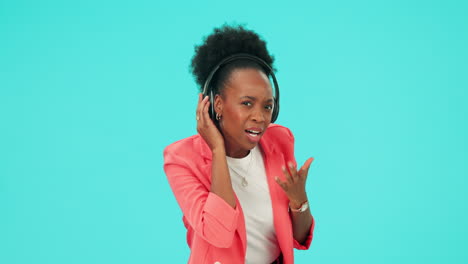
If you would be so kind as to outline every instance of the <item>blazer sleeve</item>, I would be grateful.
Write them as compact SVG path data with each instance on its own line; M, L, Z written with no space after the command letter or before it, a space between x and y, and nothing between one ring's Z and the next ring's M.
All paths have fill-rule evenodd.
M299 250L305 250L309 249L312 241L314 228L315 226L315 220L313 216L312 217L312 222L307 239L305 240L304 244L299 243L296 239L292 238L294 239L294 248L298 249Z
M164 152L164 168L168 181L178 203L186 219L197 235L215 247L224 248L229 248L232 244L236 229L239 215L239 207L237 203L235 208L233 208L219 196L209 191L201 182L189 165L187 159L184 159L183 155L179 155L169 148L166 148Z
M294 242L293 243L294 248L298 249L299 250L305 250L309 249L312 241L314 228L315 226L315 220L313 216L312 217L312 222L307 239L305 240L304 244L299 243L296 239L293 238ZM295 159L294 152L294 144L295 140L293 135L291 131L287 128L287 132L290 143L289 146L290 146L287 157L286 156L287 161L292 161L297 167L297 163Z

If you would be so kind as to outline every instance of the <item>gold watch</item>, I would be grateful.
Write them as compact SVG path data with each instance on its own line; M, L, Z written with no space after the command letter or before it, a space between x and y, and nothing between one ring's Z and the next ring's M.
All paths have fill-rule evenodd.
M308 201L305 201L305 202L301 204L301 206L297 209L292 208L290 204L289 205L289 209L293 212L299 212L301 213L307 210L309 207Z

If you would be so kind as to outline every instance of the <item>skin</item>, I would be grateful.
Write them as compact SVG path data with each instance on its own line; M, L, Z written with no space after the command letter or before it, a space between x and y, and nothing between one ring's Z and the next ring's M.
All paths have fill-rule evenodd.
M209 117L208 112L210 102L207 97L203 98L200 93L197 108L197 131L207 143L212 151L212 179L210 191L218 195L234 208L236 207L235 193L232 187L226 157L243 158L256 146L257 142L251 142L246 135L245 129L253 127L260 128L263 134L271 121L273 102L272 89L268 77L261 70L250 68L244 69L237 69L233 71L220 95L216 95L214 102L215 110L221 117L219 131ZM314 158L309 158L298 171L291 161L283 165L283 171L286 181L282 181L277 177L275 177L277 184L283 189L290 201L291 208L299 208L307 199L305 187L308 171ZM309 208L304 213L290 212L292 221L294 239L301 243L306 241L312 222L312 218Z
M273 99L271 86L267 76L261 71L254 69L241 69L233 72L221 95L215 96L215 111L221 115L220 126L224 140L228 156L236 158L245 157L257 144L249 141L244 130L253 127L261 128L263 132L271 122L273 103Z

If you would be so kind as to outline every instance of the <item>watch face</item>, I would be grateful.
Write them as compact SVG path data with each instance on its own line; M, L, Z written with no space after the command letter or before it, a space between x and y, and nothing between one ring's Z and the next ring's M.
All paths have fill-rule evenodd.
M308 205L308 201L304 202L298 209L291 209L291 208L289 205L290 210L291 210L295 212L303 212L307 210L309 206Z

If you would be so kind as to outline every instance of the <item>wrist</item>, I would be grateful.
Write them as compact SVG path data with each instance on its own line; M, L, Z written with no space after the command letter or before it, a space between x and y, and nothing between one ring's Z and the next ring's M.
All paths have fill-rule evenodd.
M221 147L216 147L212 149L212 155L215 156L226 156L226 152L224 146L219 146Z
M309 205L308 201L306 201L304 202L300 205L299 206L295 206L291 205L291 202L289 205L289 210L296 213L302 213L306 211L307 209L308 211Z
M305 196L298 198L294 199L290 199L289 203L292 208L296 209L300 207L303 203L308 201L307 196Z

